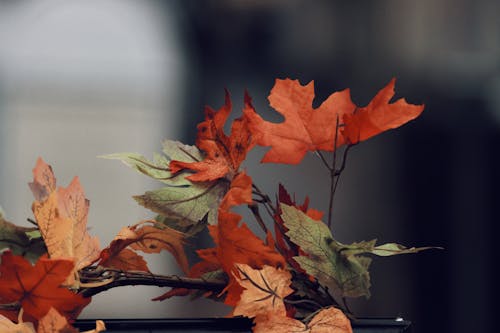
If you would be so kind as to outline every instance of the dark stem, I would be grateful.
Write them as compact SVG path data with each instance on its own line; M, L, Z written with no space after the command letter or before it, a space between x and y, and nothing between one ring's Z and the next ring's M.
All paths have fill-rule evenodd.
M334 193L336 186L336 178L337 174L336 170L337 156L337 146L338 138L339 122L339 118L337 114L336 121L335 134L334 138L333 147L333 158L331 167L329 168L330 174L330 190L328 210L328 226L330 230L332 225L333 211L333 203Z
M15 303L4 304L0 304L0 310L3 311L17 311L21 309L21 307L20 303L15 302Z
M266 235L268 232L268 230L263 220L261 215L257 204L251 204L247 206L250 209L256 220L259 225Z
M85 297L90 297L97 294L116 287L132 285L148 285L162 287L182 288L204 290L219 293L227 286L226 282L220 281L211 281L200 278L195 278L181 277L173 275L169 276L157 275L145 272L133 271L122 271L102 268L104 269L85 270L80 272L80 279L82 283L94 283L98 280L103 281L110 280L110 282L105 284L94 287L89 287L83 288L78 292Z

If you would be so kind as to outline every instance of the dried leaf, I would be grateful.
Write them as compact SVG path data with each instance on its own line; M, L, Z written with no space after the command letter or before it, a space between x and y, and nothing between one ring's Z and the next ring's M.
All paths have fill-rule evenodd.
M67 318L74 319L86 305L90 302L90 298L85 298L72 292L66 288L62 288L61 285L71 273L74 267L73 261L65 259L48 259L42 258L33 266L21 256L16 256L9 252L4 252L1 257L0 274L0 303L5 304L19 302L23 309L25 314L33 317L38 320L45 316L52 306L55 308ZM12 319L16 319L17 314L9 313L1 313Z
M281 333L299 332L310 333L353 333L349 319L344 315L342 311L333 307L330 307L322 310L312 318L310 322L306 324L298 320L274 313L271 313L266 316L259 316L254 320L255 324L253 331L255 333L268 333L266 332Z
M252 318L262 314L266 314L270 312L285 315L286 313L285 306L283 302L284 298L294 291L290 288L291 280L291 275L289 271L284 269L280 269L270 266L265 266L259 270L254 269L247 265L241 264L237 264L238 272L234 274L236 280L244 289L241 294L240 299L233 311L233 316L244 316Z
M37 185L31 188L37 188L52 189L52 192L44 196L45 200L41 201L35 201L31 207L48 251L50 258L62 258L72 257L75 261L75 272L89 265L98 258L100 252L98 238L90 236L87 230L87 219L89 206L89 202L85 197L83 190L77 177L76 176L67 188L58 188L54 190L53 187ZM37 175L41 173L48 179L50 184L55 183L55 178L52 172L52 168L39 159L34 171L35 178L33 184L42 184ZM72 274L66 283L69 285L76 283ZM38 193L33 191L35 198L39 197Z
M35 200L41 202L46 200L50 194L56 190L56 179L54 176L51 166L47 164L39 157L37 160L35 168L33 170L34 181L28 184L35 198Z

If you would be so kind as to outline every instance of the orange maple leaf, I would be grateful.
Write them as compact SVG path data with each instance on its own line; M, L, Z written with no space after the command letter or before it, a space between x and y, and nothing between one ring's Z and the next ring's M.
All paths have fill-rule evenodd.
M354 144L368 139L378 134L387 130L396 128L418 117L424 109L424 105L415 105L409 104L402 98L393 103L389 103L394 95L395 79L392 79L387 86L380 90L377 94L367 106L362 108L357 108L353 113L344 115L343 119L344 125L341 131L347 142Z
M252 204L252 178L243 171L237 174L231 182L230 187L228 191L223 198L219 205L219 209L224 210L229 210L231 207L243 204Z
M249 109L243 110L248 121L253 140L258 145L272 147L263 157L262 162L270 162L292 164L299 164L307 152L320 150L331 151L344 144L354 144L387 130L398 127L420 115L423 109L423 105L412 105L401 99L392 104L388 104L394 93L394 79L374 97L367 107L359 108L352 102L349 89L333 93L316 110L312 106L314 95L313 81L303 87L298 80L286 80L277 80L269 96L270 105L285 117L284 123L273 123L265 121L253 110Z
M99 257L99 246L97 237L91 237L87 230L87 222L89 202L85 197L83 190L76 176L67 188L60 187L56 189L56 180L51 168L40 157L33 172L34 180L30 185L35 198L32 208L34 215L47 248L50 258L65 258L72 257L75 261L75 272L89 265ZM74 281L73 274L68 279L67 283L71 285Z
M203 161L193 162L171 161L169 166L172 173L176 173L182 170L187 169L196 172L186 178L192 181L210 181L228 176L228 179L232 179L237 172L248 151L252 146L250 134L246 118L238 118L233 121L231 129L231 133L229 137L224 133L224 125L232 108L230 97L226 90L225 105L216 111L208 107L205 110L205 120L198 125L198 134L196 142L196 146L206 154ZM245 109L253 109L250 98L247 94L245 97Z
M242 217L238 214L222 210L218 210L218 225L208 226L210 234L217 246L217 257L223 269L228 274L235 270L234 264L246 264L254 268L261 268L265 265L277 267L285 267L285 260L275 249L267 245L251 231L245 223L239 224Z
M330 307L322 310L312 318L310 322L306 324L296 319L290 318L278 313L271 312L266 315L262 315L258 316L254 319L255 325L253 329L253 333L269 333L267 332L280 333L300 332L309 333L353 333L352 328L349 320L342 311L333 307Z
M216 257L221 267L228 275L230 280L225 290L227 293L225 303L232 306L236 305L243 289L234 278L233 273L237 271L235 264L246 264L253 268L259 269L266 265L277 267L285 267L285 259L272 247L266 244L251 231L245 223L239 224L241 220L241 216L235 213L219 209L218 214L218 225L208 226L210 235L211 235L216 245L215 250Z
M284 316L286 313L285 306L283 302L284 298L294 291L290 288L291 280L291 274L288 270L280 269L270 266L265 266L259 270L254 269L247 265L237 264L238 272L234 276L239 285L244 288L241 294L240 299L233 311L234 316L240 315L252 318L262 314L266 314L270 312L280 314Z
M344 114L353 112L355 106L351 100L348 89L331 94L318 108L314 109L312 105L314 97L314 85L312 81L304 87L296 80L287 79L283 80L277 79L269 95L270 105L286 118L283 122L277 124L265 121L252 109L245 109L244 113L249 122L249 126L254 142L262 146L272 146L263 158L261 162L269 162L293 164L298 164L308 151L324 150L333 151L334 142L337 137L337 146L342 143L336 132Z
M19 303L28 317L32 317L38 320L45 316L51 307L55 308L67 318L72 319L76 318L83 308L88 305L91 299L82 297L61 286L73 270L74 264L72 260L64 259L52 259L42 258L33 266L25 259L21 256L16 256L9 252L4 252L1 257L0 274L0 303L6 304L13 303ZM16 320L17 314L12 312L1 312L12 320Z

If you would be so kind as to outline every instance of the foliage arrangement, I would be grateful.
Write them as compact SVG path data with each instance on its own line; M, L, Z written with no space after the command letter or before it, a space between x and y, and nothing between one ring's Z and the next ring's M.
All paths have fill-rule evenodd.
M369 267L373 256L388 256L417 252L428 248L408 248L395 243L377 245L375 240L344 244L332 236L333 198L350 149L359 143L387 130L396 128L419 116L425 107L409 104L403 98L393 102L395 79L379 91L367 106L359 107L351 101L349 89L333 93L317 108L313 107L314 87L312 82L304 86L297 80L277 79L269 97L270 105L284 117L283 123L265 121L255 110L249 95L245 93L243 114L232 122L229 136L223 130L233 108L227 90L224 105L219 109L205 108L205 121L199 123L195 147L168 140L163 143L163 154L154 154L152 161L137 153L119 153L104 157L120 160L137 171L163 183L164 187L134 197L137 202L157 214L156 218L123 227L108 246L101 248L97 238L90 235L87 229L89 203L77 177L66 187L57 186L52 168L41 159L37 161L30 186L34 196L32 228L21 227L9 222L0 214L0 332L75 332L71 324L94 295L111 288L130 285L152 285L170 287L168 291L154 300L164 300L174 296L209 297L233 307L230 316L246 316L254 319L254 332L352 332L346 299L370 295ZM313 152L328 171L330 188L327 216L309 206L309 199L300 205L281 184L274 199L260 189L241 166L250 150L257 145L269 147L261 162L270 163L299 164L308 152ZM172 254L185 276L159 275L150 271L141 253L158 253L164 250ZM185 252L193 238L206 229L213 240L213 247L195 250L199 261L191 264ZM238 206L248 207L263 237L258 237L232 208ZM103 330L103 323L98 321L94 333Z

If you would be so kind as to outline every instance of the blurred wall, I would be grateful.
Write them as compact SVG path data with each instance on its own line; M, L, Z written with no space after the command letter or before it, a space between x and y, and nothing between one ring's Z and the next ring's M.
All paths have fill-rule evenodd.
M163 5L156 1L105 0L101 1L0 1L0 202L10 221L23 224L31 216L30 203L33 199L27 184L32 177L31 171L39 155L53 166L59 185L67 187L73 176L78 175L87 195L91 202L88 224L92 235L98 235L103 246L110 242L122 226L153 216L134 202L130 196L158 186L115 161L97 159L98 155L125 151L140 152L148 156L161 149L161 139L178 137L183 107L183 94L186 66L176 24L175 6ZM175 303L154 303L149 300L165 291L157 288L137 287L111 291L93 298L92 305L85 309L83 316L96 318L117 317L156 317L181 315L183 310ZM177 273L175 263L166 255L151 257L154 272Z

